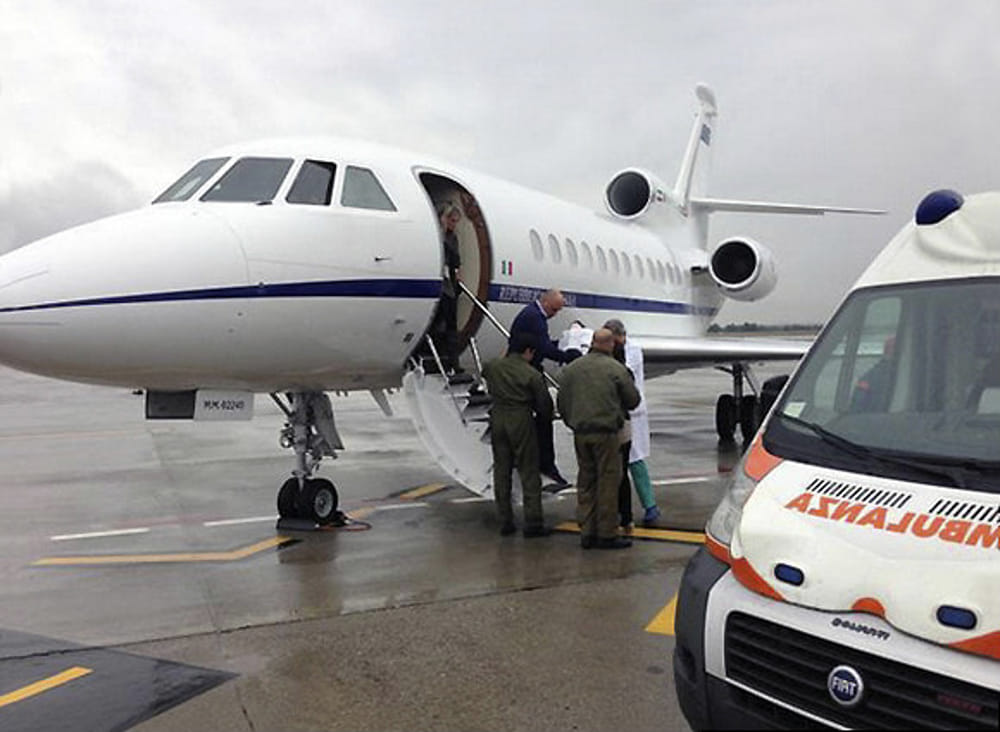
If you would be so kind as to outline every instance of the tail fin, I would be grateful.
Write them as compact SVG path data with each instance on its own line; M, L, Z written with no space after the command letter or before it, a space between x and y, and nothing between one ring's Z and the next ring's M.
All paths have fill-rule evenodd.
M706 84L697 84L695 93L699 101L699 107L678 176L671 194L672 200L682 213L687 214L692 195L700 195L705 192L710 156L712 139L717 109L714 93Z
M712 139L717 109L714 93L706 84L697 84L695 92L700 104L679 174L671 195L673 202L685 216L693 214L700 219L713 212L769 213L817 215L828 213L859 214L885 214L885 210L776 202L763 202L710 198L705 195Z

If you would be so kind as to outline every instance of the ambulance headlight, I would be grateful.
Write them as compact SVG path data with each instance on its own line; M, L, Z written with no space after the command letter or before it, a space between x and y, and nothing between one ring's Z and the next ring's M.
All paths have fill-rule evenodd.
M745 472L744 463L742 460L733 472L733 477L720 503L709 520L705 530L717 542L726 546L730 545L734 531L742 515L743 507L758 483Z

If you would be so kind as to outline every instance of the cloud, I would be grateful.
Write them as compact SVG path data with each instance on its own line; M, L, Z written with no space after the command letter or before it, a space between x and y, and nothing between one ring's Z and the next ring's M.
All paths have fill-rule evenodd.
M991 35L1000 20L1000 7L990 0L972 0L959 6L943 0L916 0L908 4L774 0L764 3L705 2L694 4L652 2L480 3L303 0L291 8L258 1L144 3L98 0L76 7L54 0L0 1L0 174L8 183L2 244L17 245L54 223L98 216L112 204L148 200L205 152L230 142L274 135L327 134L364 138L418 150L599 208L604 185L617 170L634 164L654 171L669 183L675 177L691 122L694 83L707 80L721 103L710 192L720 196L885 207L892 215L878 219L719 216L711 226L713 240L732 233L752 235L775 249L781 275L775 294L759 303L726 306L722 318L777 320L794 311L820 320L927 191L947 184L968 192L993 187L1000 156L991 142L1000 99L990 92L1000 81L1000 49ZM98 160L114 173L99 192L79 187L78 171ZM830 286L819 292L809 284L817 270L828 274Z
M73 226L136 207L146 202L130 180L117 170L100 161L75 163L69 168L49 177L0 186L0 252L5 252L24 244Z

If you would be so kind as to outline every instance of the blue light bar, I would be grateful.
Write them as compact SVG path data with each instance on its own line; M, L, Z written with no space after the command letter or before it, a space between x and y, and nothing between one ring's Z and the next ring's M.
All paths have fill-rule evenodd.
M975 613L969 610L952 606L940 606L937 611L937 618L940 623L946 626L969 630L975 628L977 624L977 618Z
M777 564L774 569L774 573L775 577L783 582L796 586L802 585L804 578L804 574L800 569L784 564Z

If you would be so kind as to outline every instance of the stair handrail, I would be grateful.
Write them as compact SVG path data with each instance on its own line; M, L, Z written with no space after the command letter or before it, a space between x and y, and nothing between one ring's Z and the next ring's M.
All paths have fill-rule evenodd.
M464 282L458 280L459 289L464 293L492 324L496 328L510 341L510 333L503 325L488 309L469 288ZM542 374L550 385L558 390L559 386L558 382L549 374L543 369Z
M463 424L467 424L467 422L453 390L449 375L446 372L436 347L430 334L428 333L425 338L431 352L439 373L443 377L445 387Z

